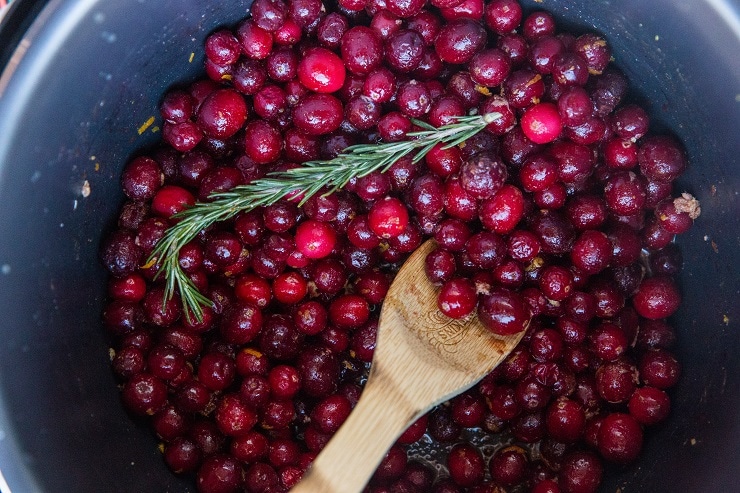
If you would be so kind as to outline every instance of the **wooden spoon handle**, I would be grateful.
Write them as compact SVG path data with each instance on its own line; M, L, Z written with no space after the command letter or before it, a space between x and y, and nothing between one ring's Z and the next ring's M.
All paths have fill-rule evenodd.
M301 481L289 493L357 493L362 491L388 450L408 426L417 418L420 411L415 409L397 390L396 386L374 368L360 399L348 418L317 457Z

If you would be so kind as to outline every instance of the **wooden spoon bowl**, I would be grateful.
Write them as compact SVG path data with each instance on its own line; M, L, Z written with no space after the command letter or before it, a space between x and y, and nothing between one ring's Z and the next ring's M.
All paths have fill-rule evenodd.
M520 341L525 331L509 336L497 336L480 323L475 313L461 320L450 319L442 314L437 307L437 289L426 277L424 263L427 256L436 246L434 240L428 240L411 255L399 271L384 300L380 316L376 347L368 379L360 400L348 418L317 457L300 483L292 489L291 493L350 493L361 492L388 450L407 427L433 407L470 388L501 363Z

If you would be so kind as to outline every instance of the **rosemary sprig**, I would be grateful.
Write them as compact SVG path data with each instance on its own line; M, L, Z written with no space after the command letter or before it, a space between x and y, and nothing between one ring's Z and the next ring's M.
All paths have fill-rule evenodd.
M415 151L413 162L420 161L436 144L445 144L445 148L456 146L470 138L501 116L497 113L457 117L455 122L436 128L424 122L414 120L415 125L425 129L407 134L413 139L403 141L377 144L362 144L350 146L332 160L307 161L300 167L271 173L266 176L227 191L213 194L210 202L199 202L176 215L178 222L168 229L158 243L148 260L148 266L160 262L159 274L165 277L165 301L170 299L177 291L180 295L186 317L189 321L192 313L200 322L203 316L202 307L210 305L211 301L200 292L179 265L179 252L184 245L191 241L204 229L215 223L229 219L240 213L272 204L284 198L301 196L300 205L319 191L326 190L325 194L330 194L347 185L350 180L365 176L377 170L385 172L398 160Z

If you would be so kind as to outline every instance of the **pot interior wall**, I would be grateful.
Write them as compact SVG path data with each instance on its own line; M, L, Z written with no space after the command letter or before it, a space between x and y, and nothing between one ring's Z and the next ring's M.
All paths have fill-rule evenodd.
M214 2L187 0L133 1L51 0L32 25L0 79L0 328L0 468L13 492L188 491L164 467L151 432L131 420L121 408L108 360L106 337L99 325L106 278L97 258L99 236L112 224L122 200L117 181L122 166L132 154L157 140L158 100L168 86L194 78L202 69L201 45L205 36L219 25L231 25L245 14L247 2L233 0ZM701 199L703 214L693 230L680 239L686 264L680 280L686 302L674 319L680 335L679 355L684 363L684 377L675 392L673 417L648 435L644 456L636 465L612 473L603 491L724 491L735 488L734 469L740 461L740 428L736 410L740 407L738 322L740 209L735 193L740 189L740 154L738 98L740 91L740 32L737 8L718 0L687 2L624 0L523 2L529 10L544 8L577 31L595 28L610 39L616 62L632 80L633 97L648 105L656 129L672 129L686 144L692 164L680 185Z

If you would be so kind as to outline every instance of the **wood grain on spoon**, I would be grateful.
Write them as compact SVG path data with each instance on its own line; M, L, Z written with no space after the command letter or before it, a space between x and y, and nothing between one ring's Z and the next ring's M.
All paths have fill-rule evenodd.
M497 336L483 326L475 314L461 320L453 320L441 314L437 306L437 288L428 281L424 269L425 258L435 247L434 240L428 240L413 253L399 271L384 300L380 316L376 348L368 379L359 402L345 422L314 461L301 482L292 489L290 493L350 493L362 491L387 451L408 426L433 407L468 389L497 366L516 346L525 332L509 336Z

